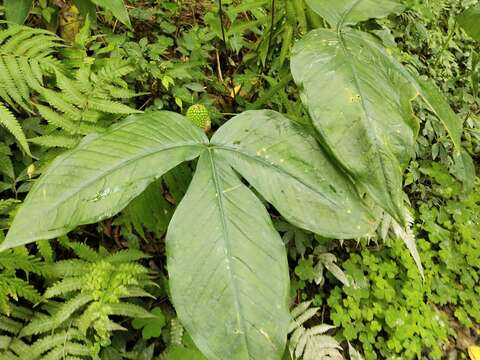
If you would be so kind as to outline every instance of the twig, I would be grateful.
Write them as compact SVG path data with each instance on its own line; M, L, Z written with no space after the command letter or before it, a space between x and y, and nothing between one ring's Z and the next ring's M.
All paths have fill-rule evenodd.
M219 53L218 49L216 49L216 53L217 69L219 79L222 83L224 81L222 72L220 60Z

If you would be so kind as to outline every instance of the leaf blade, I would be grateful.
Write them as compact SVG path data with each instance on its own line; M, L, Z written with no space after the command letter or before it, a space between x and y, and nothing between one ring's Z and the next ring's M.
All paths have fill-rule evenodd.
M478 41L480 41L480 5L478 4L475 6L473 6L467 9L458 16L457 20L459 24L465 31L469 36Z
M165 172L182 162L197 157L208 142L206 136L180 115L168 112L159 112L140 115L133 115L123 122L101 134L86 137L77 148L58 157L50 166L44 175L36 182L19 211L5 240L0 246L0 250L38 240L51 238L62 235L79 225L97 222L115 214L124 208L133 198L141 193L148 185ZM33 225L31 219L38 219Z
M241 181L225 161L218 157L215 150L210 150L201 155L192 183L174 215L167 233L167 261L172 298L179 317L201 351L210 359L248 359L253 358L276 359L281 357L285 345L289 319L288 306L288 268L285 250L282 242L262 204ZM187 225L189 232L183 231Z
M314 11L321 16L331 25L340 28L344 25L353 25L359 22L374 18L382 18L387 16L392 13L400 13L404 8L400 1L396 0L337 0L333 1L329 0L306 0L308 6Z
M4 0L5 11L7 20L19 24L23 24L28 16L29 13L32 6L33 0Z
M308 109L314 125L330 150L347 171L351 174L355 182L363 187L376 203L388 212L401 224L407 225L406 212L403 204L402 173L414 152L415 142L419 127L418 120L414 117L410 102L415 96L414 88L396 68L380 54L370 49L364 34L355 30L346 30L341 33L320 29L310 33L295 46L291 67L295 81L302 90L302 100ZM330 84L323 87L317 84Z
M211 142L227 159L234 169L238 172L269 202L290 222L300 227L322 235L334 238L349 238L362 236L374 229L376 225L375 219L358 195L353 186L342 172L335 168L310 134L280 114L272 111L248 111L232 119L215 134Z
M130 28L132 27L130 20L129 15L123 0L91 0L91 2L112 12L113 15L121 22L125 25Z

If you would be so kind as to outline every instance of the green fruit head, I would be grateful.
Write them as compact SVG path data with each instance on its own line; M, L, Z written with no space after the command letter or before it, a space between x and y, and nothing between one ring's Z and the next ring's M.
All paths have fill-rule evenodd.
M190 107L187 111L186 116L192 123L201 128L206 132L211 129L211 121L208 109L203 105L199 104L195 104Z

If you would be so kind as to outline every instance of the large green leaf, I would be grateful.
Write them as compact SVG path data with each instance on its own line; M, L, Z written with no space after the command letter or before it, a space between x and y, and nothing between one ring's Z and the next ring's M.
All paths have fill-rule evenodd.
M309 7L321 16L331 25L339 28L344 25L353 24L373 18L382 18L387 16L392 13L400 13L404 8L400 0L314 0L306 0Z
M457 152L461 152L462 148L461 141L462 129L462 122L450 107L447 99L431 80L426 80L417 75L411 73L384 49L376 39L368 34L357 31L352 31L353 36L349 41L359 41L364 52L374 53L374 57L383 58L383 62L387 63L390 71L394 71L402 76L414 87L418 94L424 101L427 106L438 118L442 123L451 138Z
M476 5L466 10L458 16L457 20L460 26L464 29L466 33L474 39L480 42L480 4Z
M424 79L417 75L411 73L386 51L379 43L376 39L365 33L357 32L357 35L362 37L364 51L368 51L376 54L376 56L380 57L391 66L391 70L395 71L406 79L414 88L427 106L437 117L443 125L452 140L455 149L454 158L457 164L457 168L472 168L472 158L462 149L461 139L463 130L463 124L460 118L454 112L450 106L446 97L438 88L433 81ZM467 189L474 178L475 174L467 171L462 181Z
M91 2L112 12L113 15L121 22L128 27L131 28L131 24L127 9L125 5L123 0L90 0Z
M376 202L401 224L407 225L407 218L403 203L402 172L414 152L414 146L419 124L412 112L410 101L415 95L414 87L396 69L388 58L371 49L364 33L349 28L342 32L319 29L310 33L295 45L291 66L295 81L301 88L303 101L308 109L314 124L327 146L358 184L364 188Z
M365 235L375 228L375 220L344 174L334 167L311 135L282 115L272 111L248 111L227 122L212 138L212 143L238 172L269 202L290 222L300 227L328 237L341 238L351 238Z
M5 11L7 20L19 24L23 24L28 16L29 13L32 6L33 0L4 0Z
M43 175L34 185L17 215L5 240L0 246L0 250L43 239L53 238L64 234L79 225L93 223L112 216L121 210L153 181L181 162L195 158L205 149L208 140L204 134L181 115L168 112L155 113L130 116L127 120L101 134L87 137L77 148L56 158Z
M192 183L174 215L167 233L167 262L170 279L170 288L174 305L179 317L200 350L210 359L280 359L284 349L289 320L288 303L288 267L286 253L281 239L273 226L269 215L258 198L243 184L224 159L220 158L216 150L211 149L201 155Z

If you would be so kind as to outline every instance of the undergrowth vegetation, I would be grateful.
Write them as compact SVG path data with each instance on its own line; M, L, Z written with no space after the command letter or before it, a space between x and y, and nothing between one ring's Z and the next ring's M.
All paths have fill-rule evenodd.
M212 1L114 0L0 0L0 359L143 359L147 360L264 359L480 359L480 180L476 176L480 147L480 3L476 0L232 0Z

